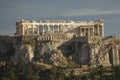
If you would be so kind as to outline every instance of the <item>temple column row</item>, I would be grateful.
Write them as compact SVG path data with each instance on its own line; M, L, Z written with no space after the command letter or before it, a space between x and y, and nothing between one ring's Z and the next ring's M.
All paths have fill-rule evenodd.
M104 29L102 25L95 25L95 35L98 36L104 36Z
M44 33L45 31L50 32L55 32L55 31L59 32L60 30L60 26L58 24L57 26L53 25L46 25L48 26L40 25L42 26L38 26L38 32L40 32ZM33 28L32 30L34 30Z
M94 36L94 33L93 28L80 28L80 36Z

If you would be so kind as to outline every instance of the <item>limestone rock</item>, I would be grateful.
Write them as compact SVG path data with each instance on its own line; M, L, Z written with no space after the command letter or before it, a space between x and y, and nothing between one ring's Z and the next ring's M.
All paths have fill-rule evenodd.
M14 56L16 61L22 60L26 63L27 63L31 62L34 56L34 54L31 46L29 45L19 45L21 46L17 46L16 49L15 56Z
M39 60L41 61L39 62L42 62L46 64L51 64L52 65L64 67L68 65L68 63L66 59L60 51L56 50L53 50L49 52L45 52L44 55L41 56Z
M53 65L58 66L64 67L68 65L68 63L66 59L60 51L53 51L51 56L50 59L52 61Z

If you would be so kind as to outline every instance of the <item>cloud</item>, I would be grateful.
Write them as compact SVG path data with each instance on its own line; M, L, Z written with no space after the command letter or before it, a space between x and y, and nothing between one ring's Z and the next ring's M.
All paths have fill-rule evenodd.
M120 9L110 9L104 10L106 9L102 10L104 9L81 9L79 10L69 10L62 13L61 16L85 16L98 15L102 15L115 14L120 14Z

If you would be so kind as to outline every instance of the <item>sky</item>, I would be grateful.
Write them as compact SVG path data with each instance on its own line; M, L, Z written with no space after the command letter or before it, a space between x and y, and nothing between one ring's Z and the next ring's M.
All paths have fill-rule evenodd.
M4 35L13 34L16 32L15 28L16 30L15 22L21 19L30 20L37 20L35 21L42 20L74 20L87 21L92 20L103 19L104 21L104 26L105 36L116 35L116 36L120 36L120 0L0 0L0 34L6 34Z

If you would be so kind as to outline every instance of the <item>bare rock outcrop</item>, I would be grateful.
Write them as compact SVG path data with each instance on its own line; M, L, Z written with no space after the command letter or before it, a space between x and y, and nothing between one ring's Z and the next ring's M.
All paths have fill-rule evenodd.
M53 50L49 52L45 52L43 56L42 54L40 58L39 57L40 62L47 64L50 64L51 65L64 67L68 65L68 64L67 60L59 50Z
M52 53L50 59L52 61L53 65L58 66L64 67L68 65L68 63L66 59L63 55L59 50L56 50L52 51Z
M14 56L15 58L14 57L15 61L23 60L26 64L27 63L31 62L34 56L34 54L31 46L27 44L24 45L16 46L16 51Z

